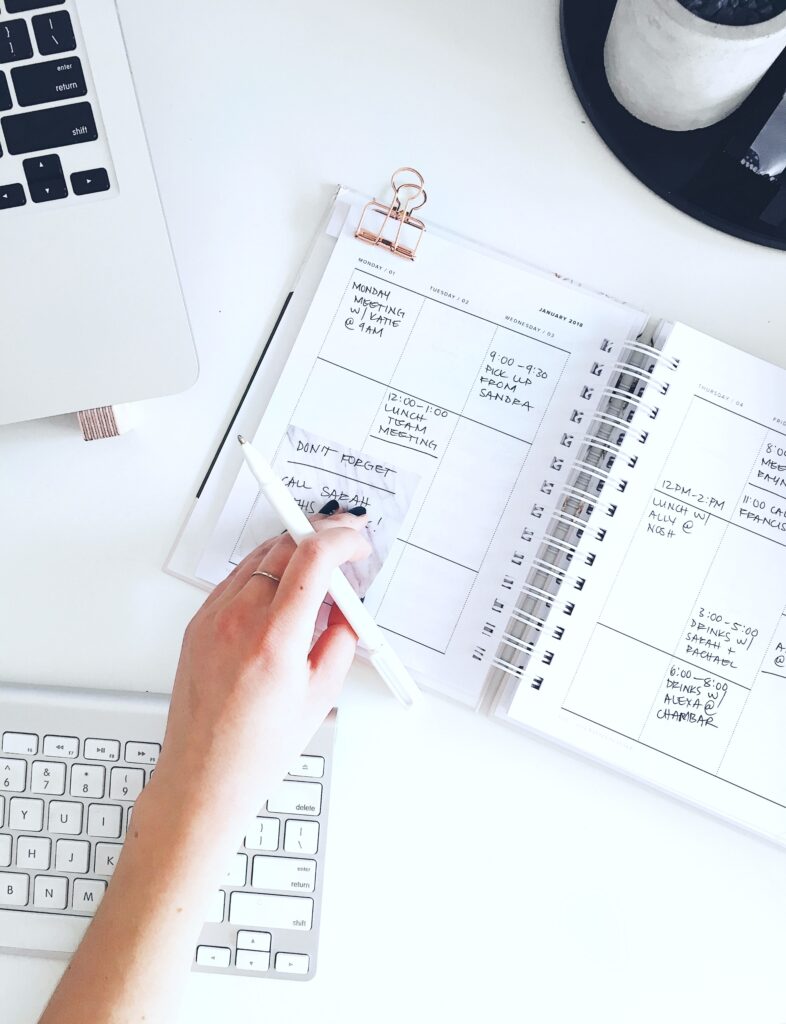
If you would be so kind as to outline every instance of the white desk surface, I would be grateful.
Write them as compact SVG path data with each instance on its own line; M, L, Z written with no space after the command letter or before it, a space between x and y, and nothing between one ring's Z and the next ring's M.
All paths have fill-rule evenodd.
M199 383L182 396L144 403L136 431L113 442L83 444L68 417L0 429L0 624L0 680L159 689L170 686L185 625L202 594L160 572L161 565L336 181L378 193L395 167L410 163L426 174L431 219L672 318L677 318L783 365L783 254L725 237L673 210L633 179L598 140L571 90L558 47L558 0L402 0L398 3L244 0L128 0L122 18L202 364ZM337 756L318 978L307 984L191 976L186 981L184 1020L309 1022L522 1020L546 1024L654 1022L783 1024L786 1019L786 973L783 966L786 860L782 852L625 779L432 697L407 716L369 673L357 670L345 691ZM53 961L0 957L2 1024L32 1024L63 968Z

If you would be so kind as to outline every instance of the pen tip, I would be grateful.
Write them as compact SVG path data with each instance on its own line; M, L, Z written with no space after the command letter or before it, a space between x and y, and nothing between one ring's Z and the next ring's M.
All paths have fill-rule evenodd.
M242 445L248 444L246 440L242 434L238 434L237 436L238 442Z

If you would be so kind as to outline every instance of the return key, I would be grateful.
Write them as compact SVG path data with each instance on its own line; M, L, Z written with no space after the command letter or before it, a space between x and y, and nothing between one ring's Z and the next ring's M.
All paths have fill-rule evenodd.
M80 59L76 56L37 64L26 65L14 68L11 73L19 105L24 107L65 100L86 95L87 89Z

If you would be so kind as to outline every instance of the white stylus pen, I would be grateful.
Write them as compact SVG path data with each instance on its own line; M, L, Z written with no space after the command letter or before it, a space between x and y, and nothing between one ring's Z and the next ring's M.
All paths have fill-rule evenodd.
M336 568L331 578L329 593L362 643L368 650L371 663L394 694L406 706L411 707L420 694L418 687L341 570ZM315 532L312 525L266 459L241 435L237 435L244 457L260 488L292 538L297 544Z

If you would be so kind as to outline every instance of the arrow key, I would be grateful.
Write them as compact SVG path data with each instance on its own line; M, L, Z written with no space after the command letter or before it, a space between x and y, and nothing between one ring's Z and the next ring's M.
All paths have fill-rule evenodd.
M71 183L73 191L77 195L85 195L109 190L110 186L109 176L106 170L101 168L71 174Z
M69 194L64 177L29 182L29 186L31 198L34 203L41 203L64 198Z
M64 198L68 193L59 155L53 154L29 158L22 161L31 196L34 203L41 203Z
M23 165L28 184L32 184L35 181L44 181L50 179L64 177L60 157L55 154L27 158L23 161Z
M12 185L0 186L0 210L26 205L26 198L22 184L10 184Z

